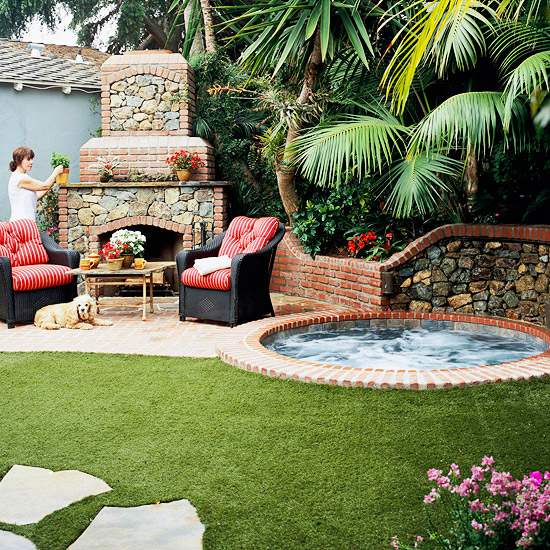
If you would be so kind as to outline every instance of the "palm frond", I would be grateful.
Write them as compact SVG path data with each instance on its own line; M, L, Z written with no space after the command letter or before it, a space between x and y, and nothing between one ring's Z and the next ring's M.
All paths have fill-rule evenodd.
M363 115L350 115L338 120L327 121L301 135L295 143L297 160L305 177L319 185L339 184L344 180L343 175L354 169L359 178L374 170L382 171L384 163L390 163L394 152L404 146L403 142L408 130L403 124L386 110L379 109L377 116Z
M491 57L500 65L500 74L507 74L524 59L536 52L550 49L550 29L546 26L540 26L524 21L501 21L495 27L495 35L489 46L489 50Z
M497 9L497 16L517 20L523 17L528 21L545 17L545 12L548 8L547 4L547 0L500 0Z
M391 167L387 175L379 182L385 190L391 189L385 206L398 218L410 217L414 212L418 212L422 217L436 210L441 203L444 195L452 192L452 186L447 183L444 178L455 179L460 178L463 168L463 163L438 153L421 152L400 161Z
M478 152L485 152L492 147L497 130L502 129L505 109L502 94L498 92L468 92L452 96L435 108L420 121L413 133L410 146L411 152L432 150L449 151L453 148L461 148L467 145L471 146ZM513 115L520 121L521 117L521 106L514 102L512 106ZM514 146L519 146L519 132L515 131L515 125L511 130L511 136Z
M530 96L537 91L548 91L549 85L548 70L550 67L550 50L536 53L526 59L509 74L504 92L505 102L504 128L508 128L513 114L513 109L514 103L520 94L524 94Z
M381 82L391 100L393 108L399 113L403 112L415 74L422 62L430 59L435 62L440 77L446 72L451 61L461 70L472 67L481 53L486 49L486 37L490 32L492 26L491 19L494 13L489 3L472 0L441 0L426 2L416 2L412 5L417 10L406 25L398 32L391 45L398 45L388 65ZM400 18L401 12L391 16Z

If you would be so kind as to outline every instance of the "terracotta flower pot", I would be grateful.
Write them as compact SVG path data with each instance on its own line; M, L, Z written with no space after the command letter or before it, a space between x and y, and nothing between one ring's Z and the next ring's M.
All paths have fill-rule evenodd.
M176 170L176 173L179 181L189 181L191 175L191 171L187 169L182 169L184 170Z
M122 268L125 269L130 269L134 260L134 255L126 255L126 254L122 256L123 262Z
M69 168L64 168L62 173L56 176L56 183L62 185L64 185L68 183L69 179Z
M117 258L115 259L107 259L107 266L108 270L114 271L118 271L122 269L123 263L123 258Z

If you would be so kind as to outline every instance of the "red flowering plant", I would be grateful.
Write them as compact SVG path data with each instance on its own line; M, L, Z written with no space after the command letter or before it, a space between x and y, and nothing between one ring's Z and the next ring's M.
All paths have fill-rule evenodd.
M119 258L123 252L122 248L116 244L111 242L107 242L102 248L99 253L102 258L106 260L113 260Z
M180 150L167 157L165 162L174 170L196 170L204 166L204 162L198 153L192 153L186 150Z
M372 230L355 235L350 238L347 243L347 251L350 256L358 258L363 258L374 261L380 261L385 259L390 256L395 252L403 248L403 243L400 241L394 241L394 232L388 229L384 233L378 234Z
M473 465L469 472L462 473L458 465L452 463L447 474L435 467L427 471L428 478L433 484L432 490L424 496L424 504L432 506L438 503L444 506L447 519L445 528L431 531L426 537L417 536L413 546L399 541L397 537L393 537L389 547L395 550L429 549L500 550L526 549L541 550L550 548L550 471L533 471L521 478L515 478L508 472L497 469L493 457L484 456L480 465Z

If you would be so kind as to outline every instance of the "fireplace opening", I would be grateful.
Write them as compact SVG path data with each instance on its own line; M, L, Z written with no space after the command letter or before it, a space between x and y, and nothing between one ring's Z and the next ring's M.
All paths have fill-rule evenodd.
M146 238L144 257L148 262L163 261L175 261L176 254L183 249L183 237L180 233L154 226L140 225L126 227L125 229L140 231ZM173 268L164 271L164 273L153 273L154 293L155 296L175 296L178 292L177 270ZM142 291L141 287L137 286L129 285L128 286L112 287L104 287L104 294L108 296L140 296ZM107 232L99 236L99 244L101 248L110 238L113 232Z

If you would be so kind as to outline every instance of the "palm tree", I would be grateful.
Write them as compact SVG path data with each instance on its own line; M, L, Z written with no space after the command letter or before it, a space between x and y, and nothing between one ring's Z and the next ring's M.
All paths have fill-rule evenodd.
M321 73L327 62L334 58L344 48L350 48L365 66L374 53L364 20L366 2L359 1L346 3L339 0L258 0L251 2L241 1L225 7L231 15L226 18L226 29L235 29L234 39L248 41L248 45L241 55L241 63L252 72L270 70L274 76L284 68L286 74L298 84L299 90L294 104L288 107L299 115L290 117L286 121L286 134L283 145L275 161L275 168L279 191L285 211L291 223L293 215L299 207L299 199L295 185L296 171L294 145L298 136L304 125L304 118L298 114L315 101L315 93Z
M440 0L436 2L410 4L393 13L387 21L406 18L407 22L390 43L395 52L383 70L381 81L386 91L385 97L376 97L374 117L373 104L362 105L366 112L349 117L335 117L308 131L297 141L298 158L305 176L322 184L339 183L341 174L353 168L357 174L379 172L381 183L389 189L389 205L397 216L408 216L414 211L425 213L434 208L451 189L446 181L458 180L462 171L457 159L462 159L466 177L466 191L472 200L477 188L477 159L491 150L497 137L502 138L510 148L521 148L530 129L529 112L534 113L541 108L548 91L548 70L550 63L550 34L542 10L520 0L504 0L500 5L469 0ZM417 84L427 66L435 72L432 82L456 87L456 82L465 81L462 91L437 98L438 106L427 109L426 84ZM490 58L499 77L490 89L482 89L488 80L483 69L475 71L482 56ZM421 118L413 116L423 110ZM451 74L453 79L442 81Z

